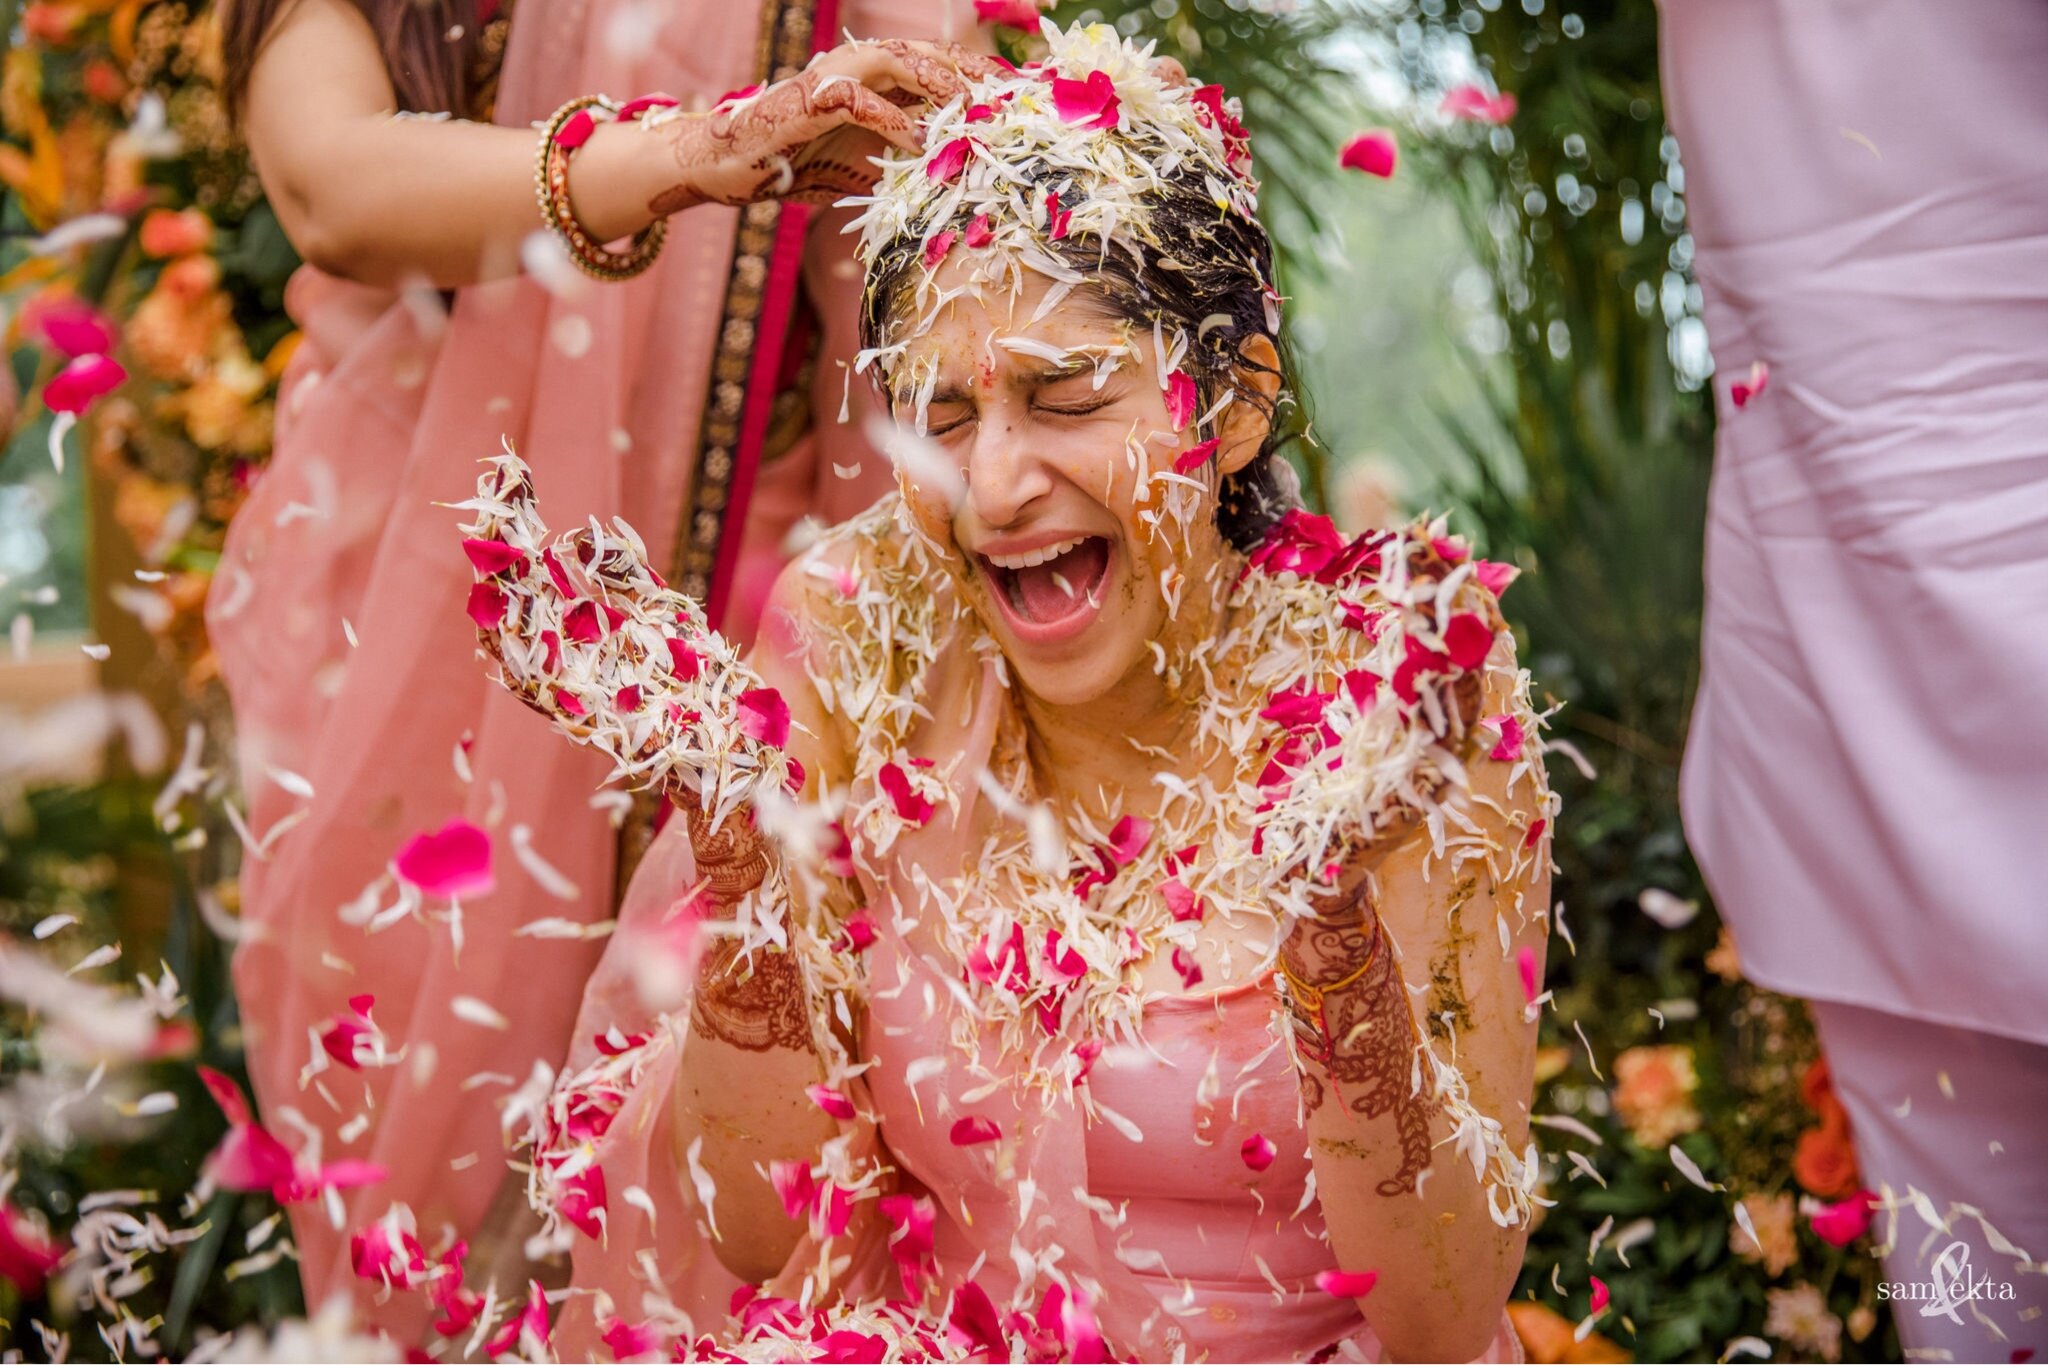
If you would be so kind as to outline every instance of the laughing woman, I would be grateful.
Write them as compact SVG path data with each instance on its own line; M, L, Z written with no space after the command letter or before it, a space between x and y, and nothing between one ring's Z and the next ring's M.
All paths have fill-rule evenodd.
M865 370L883 386L899 425L899 491L815 545L778 582L760 645L743 660L651 571L631 527L593 525L550 543L523 464L498 457L471 505L472 613L508 687L675 801L586 1000L573 1067L531 1111L531 1195L577 1266L556 1343L751 1359L1508 1359L1517 1351L1501 1311L1518 1272L1537 1175L1528 1122L1555 799L1544 786L1536 719L1494 598L1510 576L1431 524L1346 541L1295 505L1273 418L1290 398L1271 263L1236 105L1095 27L1055 36L1046 62L985 80L925 121L923 152L891 158L860 222L867 283Z

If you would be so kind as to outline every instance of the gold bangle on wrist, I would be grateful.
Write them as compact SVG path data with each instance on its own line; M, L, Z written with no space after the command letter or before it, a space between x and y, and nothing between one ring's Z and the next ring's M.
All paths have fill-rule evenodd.
M611 122L619 117L622 106L603 96L585 95L571 99L556 110L544 125L537 151L535 177L536 197L544 224L563 242L570 260L587 275L608 282L621 282L641 274L655 262L665 241L667 221L659 218L634 236L625 252L614 252L592 239L575 217L568 195L568 165L573 152L582 146L583 137L565 146L562 133L578 115L586 114L594 122Z

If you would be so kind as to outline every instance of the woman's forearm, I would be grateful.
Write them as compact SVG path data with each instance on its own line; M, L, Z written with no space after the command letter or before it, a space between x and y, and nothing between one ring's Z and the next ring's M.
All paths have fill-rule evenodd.
M536 130L442 119L394 117L395 99L375 37L360 14L343 0L302 0L279 17L251 72L244 122L259 175L288 235L305 260L359 283L392 286L422 280L442 289L518 272L523 239L543 226L535 195ZM603 125L570 162L570 198L580 224L599 242L627 236L653 222L652 200L676 187L680 172L669 132L637 126Z
M1457 1066L1471 1109L1498 1122L1508 1150L1525 1146L1536 1027L1525 1020L1514 955L1501 950L1495 914L1504 914L1514 937L1541 953L1542 919L1522 914L1511 893L1476 862L1456 871L1439 863L1426 882L1420 874L1428 840L1417 837L1377 866L1372 879L1378 901L1346 900L1319 921L1296 923L1283 947L1314 1169L1332 1249L1344 1270L1376 1270L1378 1284L1360 1305L1394 1359L1468 1360L1487 1349L1520 1267L1527 1228L1499 1226L1489 1210L1488 1180L1497 1170L1476 1173L1467 1151L1452 1143L1454 1116L1420 1047Z
M716 1191L706 1220L718 1229L716 1253L727 1269L749 1281L765 1280L783 1267L805 1228L802 1221L790 1218L764 1172L783 1160L811 1165L838 1125L806 1097L806 1090L826 1078L826 1069L812 1042L810 996L794 953L769 947L744 954L734 938L717 932L743 897L759 888L772 852L743 812L732 813L717 832L707 830L698 811L687 812L699 879L719 910L700 931L705 935L692 998L690 1028L674 1093L674 1130L678 1167L687 1167L691 1150ZM697 1201L694 1180L685 1180L685 1197Z

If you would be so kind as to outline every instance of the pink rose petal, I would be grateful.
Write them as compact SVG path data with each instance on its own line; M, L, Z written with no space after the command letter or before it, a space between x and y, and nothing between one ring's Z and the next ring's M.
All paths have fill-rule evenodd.
M637 1326L631 1325L621 1318L610 1319L601 1334L601 1339L617 1361L628 1361L647 1356L665 1357L664 1339L660 1331L651 1320Z
M1542 968L1532 947L1522 946L1517 953L1517 968L1526 1003L1534 1003L1539 993Z
M815 1181L809 1164L799 1160L779 1160L770 1163L770 1184L781 1200L786 1216L795 1219L806 1215L816 1194Z
M807 1087L806 1094L817 1107L831 1117L841 1120L853 1120L856 1116L856 1108L845 1095L829 1086L820 1083Z
M46 301L32 300L22 308L19 318L23 333L62 355L73 358L84 355L105 355L112 350L118 337L113 319L90 304L74 297L63 296Z
M1483 665L1492 648L1494 633L1481 616L1473 611L1455 615L1444 631L1445 650L1454 666L1467 671L1476 670Z
M1319 1273L1315 1278L1316 1286L1328 1295L1340 1298L1360 1298L1369 1294L1377 1283L1377 1271L1350 1272L1339 1270L1328 1270Z
M1810 1215L1812 1228L1820 1238L1835 1247L1846 1247L1867 1233L1873 1221L1878 1196L1868 1190L1860 1189L1843 1200L1823 1206Z
M686 681L695 679L701 671L701 656L685 641L671 637L664 641L670 655L672 671L679 680Z
M967 228L963 239L966 246L972 249L977 249L987 246L993 239L994 234L989 216L985 213L976 215Z
M949 184L963 172L974 145L973 139L963 136L946 143L931 158L926 167L927 178Z
M953 230L947 229L935 234L926 241L922 258L923 268L928 272L936 270L944 260L958 236Z
M497 575L524 563L527 557L515 548L501 541L493 539L467 538L461 543L464 552L478 572L487 575Z
M1390 178L1395 172L1398 160L1398 148L1393 134L1384 130L1372 130L1355 135L1342 149L1339 159L1340 166L1380 178Z
M1055 77L1051 83L1055 110L1062 121L1092 129L1108 129L1118 127L1120 103L1113 79L1103 70L1090 71L1083 81Z
M520 1348L522 1337L530 1334L538 1344L545 1346L551 1337L545 1294L539 1283L530 1281L527 1303L522 1310L507 1321L485 1344L485 1353L494 1358L507 1355Z
M558 130L555 137L555 144L566 151L572 151L584 145L593 134L597 125L594 114L587 108L578 111L569 117Z
M12 1282L24 1299L38 1295L50 1275L62 1261L65 1250L45 1236L11 1204L0 1205L0 1276Z
M103 354L84 354L74 358L45 385L42 396L45 406L54 413L83 414L96 400L119 387L127 379L127 371L117 362Z
M1186 947L1175 946L1171 956L1172 965L1181 978L1184 989L1192 989L1203 981L1203 972L1193 955Z
M950 1131L950 1140L953 1146L969 1146L994 1141L1000 1137L1000 1130L992 1120L980 1115L969 1115L956 1120Z
M1490 718L1482 724L1498 729L1500 737L1489 753L1489 757L1497 761L1511 761L1520 755L1527 737L1526 730L1519 718L1511 715Z
M1061 240L1067 236L1071 217L1071 211L1062 211L1059 195L1056 191L1049 191L1046 197L1048 221L1048 240Z
M1174 473L1187 475L1206 464L1219 448L1221 438L1210 438L1184 450L1175 459L1173 465Z
M458 817L434 832L419 834L405 844L394 859L394 869L399 877L429 896L453 898L484 894L494 887L491 842L485 830Z
M1517 110L1517 99L1512 93L1490 94L1477 85L1465 84L1456 87L1447 92L1440 106L1441 112L1453 118L1499 125L1511 121Z
M1498 599L1522 572L1512 565L1488 560L1476 560L1474 566L1475 576L1482 587Z
M496 630L502 626L509 606L509 598L497 584L489 581L478 581L471 586L466 605L467 614L479 629Z
M1198 400L1197 388L1193 379L1182 370L1177 369L1169 376L1165 393L1166 411L1175 432L1185 431L1195 417Z
M1126 815L1120 818L1111 831L1109 853L1118 866L1125 866L1134 861L1151 839L1154 825L1148 819Z
M1760 360L1753 363L1746 380L1731 381L1729 392L1732 403L1737 410L1743 409L1752 400L1765 392L1769 382L1769 369L1766 362Z
M1596 1315L1605 1310L1610 1301L1610 1289L1601 1278L1595 1275L1589 1277L1591 1289L1590 1298L1591 1312Z
M930 820L935 810L935 805L930 799L912 789L906 771L894 762L883 765L878 774L878 785L890 798L898 815L913 826L922 827Z
M973 0L975 12L981 23L1004 26L1031 33L1039 32L1041 12L1035 0Z
M790 712L779 692L772 688L758 688L742 693L738 700L738 726L742 733L777 750L785 746L790 732Z
M1259 1133L1246 1138L1241 1148L1241 1157L1246 1167L1255 1172L1262 1172L1268 1169L1275 1159L1276 1147L1269 1139Z
M1177 921L1199 921L1205 916L1205 905L1199 897L1176 877L1170 877L1161 882L1160 889L1172 916Z

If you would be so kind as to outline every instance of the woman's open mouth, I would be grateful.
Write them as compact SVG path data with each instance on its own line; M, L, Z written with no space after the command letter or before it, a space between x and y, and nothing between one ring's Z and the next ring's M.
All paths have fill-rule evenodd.
M1111 541L1101 536L1080 536L1025 552L997 555L977 554L980 567L992 586L992 594L1012 631L1021 639L1033 643L1050 643L1071 638L1093 621L1102 608L1111 560Z

